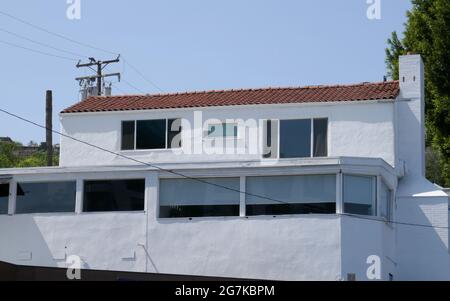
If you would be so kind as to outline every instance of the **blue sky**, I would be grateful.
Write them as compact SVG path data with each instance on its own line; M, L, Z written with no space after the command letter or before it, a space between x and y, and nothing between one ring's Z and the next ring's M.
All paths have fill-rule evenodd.
M366 15L368 5L365 0L228 0L224 1L198 0L119 0L81 0L81 20L69 20L66 15L68 5L65 0L2 0L0 10L29 22L87 44L121 54L151 81L166 92L219 89L314 85L381 81L386 72L384 64L386 41L392 31L402 32L406 11L412 7L409 0L381 0L381 20L369 20ZM63 53L25 41L1 30L5 30L72 52L101 59L113 58L110 54L78 45L45 33L0 14L0 71L1 94L0 107L40 123L44 121L44 109L45 89L54 90L54 109L56 113L78 101L78 85L74 78L88 73L75 67L76 62L42 55L1 43L1 41L76 59L73 55ZM122 63L110 66L109 71L122 72L124 79L138 90L123 82L112 85L114 94L157 93L157 89L141 77L128 65ZM0 114L0 136L9 136L24 143L45 140L45 131ZM59 130L59 119L55 113L54 125Z

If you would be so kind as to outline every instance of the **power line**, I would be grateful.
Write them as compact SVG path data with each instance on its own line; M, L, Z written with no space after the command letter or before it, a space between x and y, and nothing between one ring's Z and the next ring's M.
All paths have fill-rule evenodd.
M236 189L207 181L199 178L194 178L175 171L163 168L151 163L145 162L104 148L90 143L60 132L53 129L49 129L45 126L0 108L0 112L30 124L50 131L61 136L83 144L100 150L134 162L148 166L156 169L165 172L187 179L196 181L202 183L242 194L272 201L278 203L290 205L290 203L268 197L246 192ZM367 217L345 213L339 213L338 215L350 217L365 220L375 221L385 223L408 226L429 228L438 229L445 229L449 231L450 227L430 225L412 223L392 221L385 221L374 218ZM320 209L310 206L316 210Z
M71 61L77 61L76 59L58 55L49 53L42 51L30 48L12 43L0 40L0 43L11 46L12 47L18 48L36 53L47 56L54 57Z
M147 93L142 90L138 88L126 80L124 79L120 80L130 87L135 90L143 94L144 94Z
M10 31L5 29L0 28L0 31L2 31L9 34L24 40L46 47L62 52L73 55L76 57L83 57L87 58L87 56L73 52L62 49L52 46L48 44L43 43L29 38Z
M166 92L162 89L152 81L150 80L146 77L134 66L130 63L124 58L123 59L124 63L131 67L135 72L143 78L146 82L154 87L162 93Z
M54 133L77 142L97 149L117 156L141 164L154 168L160 171L166 172L180 177L199 182L209 185L243 194L260 198L268 200L279 203L288 204L289 206L289 203L271 198L266 196L262 196L246 192L236 189L218 184L209 182L202 179L198 178L191 177L175 171L163 168L151 163L146 162L124 155L104 148L90 143L79 139L52 129L47 128L47 127L8 111L0 108L0 112L2 112L10 116L46 130L49 130Z
M104 52L109 54L118 55L118 53L102 48L91 45L74 39L58 33L54 32L43 27L32 23L3 11L0 10L0 14L17 21L54 36L59 38L79 45L85 47ZM128 65L141 77L148 83L157 89L161 92L165 91L162 89L152 81L145 76L140 70L129 62L124 60L124 64ZM20 35L10 32L4 30L4 31L30 41L34 43L38 43L43 46L52 48L56 50L65 52L70 54L70 52L39 42L33 40L25 37L21 37ZM141 93L145 93L145 92L131 84L127 84L131 87ZM84 55L80 55L73 52L72 55L74 54L77 56L88 58L88 56ZM38 52L37 50L33 52Z
M65 36L63 35L49 30L22 19L5 12L0 10L0 14L1 14L17 21L49 34L68 41L79 45L85 47L100 51L102 51L109 54L118 55L118 54L105 49L104 49L90 45Z

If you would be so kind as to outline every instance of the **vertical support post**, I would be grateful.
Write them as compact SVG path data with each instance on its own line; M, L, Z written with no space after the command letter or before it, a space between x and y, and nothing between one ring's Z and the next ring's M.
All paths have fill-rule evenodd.
M246 215L246 196L245 191L246 193L246 178L245 176L241 176L240 179L240 192L241 190L240 197L240 217L245 217Z
M14 215L16 210L16 206L17 190L17 183L15 180L11 180L9 183L9 190L8 209L8 215Z
M337 214L341 214L344 213L343 196L343 176L342 172L340 172L336 174L336 212Z
M84 182L82 178L77 178L76 181L76 194L75 213L77 214L81 214L83 211L83 202L84 186L83 184Z
M46 137L47 159L47 166L52 166L53 164L53 155L52 126L52 113L53 109L52 104L52 91L47 89L46 94Z

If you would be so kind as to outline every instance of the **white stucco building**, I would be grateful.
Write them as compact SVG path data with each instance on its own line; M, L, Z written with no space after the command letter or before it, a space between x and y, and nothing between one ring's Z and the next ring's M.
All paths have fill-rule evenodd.
M0 260L17 264L66 267L69 255L81 256L84 269L96 269L283 280L368 280L379 275L381 280L450 280L450 268L448 244L448 196L424 178L424 73L420 55L408 55L400 58L400 81L336 86L219 91L155 95L91 97L63 111L60 115L62 135L59 167L48 168L0 170ZM379 262L380 266L368 279L368 270Z

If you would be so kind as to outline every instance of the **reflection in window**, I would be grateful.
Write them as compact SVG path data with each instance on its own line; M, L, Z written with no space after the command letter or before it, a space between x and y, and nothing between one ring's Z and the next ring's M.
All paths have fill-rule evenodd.
M59 182L37 183L17 183L16 213L20 214L39 213L75 212L76 182Z
M9 192L9 184L0 184L0 215L3 215L8 214L8 210Z
M280 120L280 158L292 158L311 157L311 119L301 119L299 120Z
M238 216L239 212L240 194L239 195L240 185L240 178L201 178L202 182L192 179L160 179L160 192L159 196L160 208L159 217L163 218L186 217L226 216ZM204 183L205 181L212 184ZM224 186L231 189L223 188Z
M121 149L124 150L130 150L134 149L135 145L134 146L135 140L134 142L135 134L135 121L123 121L122 124L122 130Z
M136 126L136 149L166 149L166 119L161 119L159 120L138 120Z
M300 214L317 213L334 214L336 211L336 175L306 175L304 176L281 176L259 177L246 177L246 214L250 216L253 215L269 215Z
M144 211L145 187L145 179L134 179L132 180L109 180L89 181L85 181L84 185L84 189L83 212L96 212L119 211Z
M208 125L208 132L207 136L210 138L231 137L237 137L238 135L238 127L236 123L222 123L220 124L212 124Z
M328 120L324 118L320 118L322 119L314 119L313 121L314 135L313 139L314 143L313 156L316 157L326 157L327 155L327 136Z
M343 178L343 190L344 212L349 214L372 215L376 215L376 176L366 176L344 175Z

